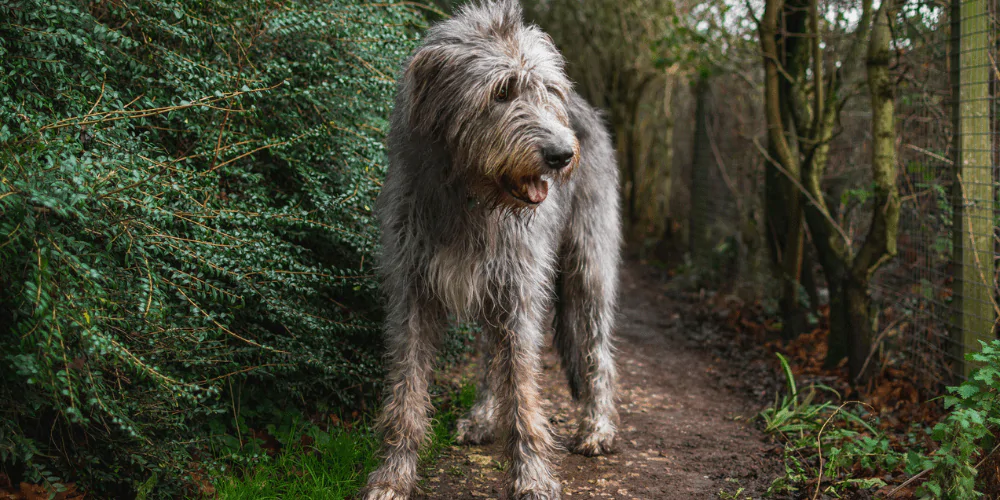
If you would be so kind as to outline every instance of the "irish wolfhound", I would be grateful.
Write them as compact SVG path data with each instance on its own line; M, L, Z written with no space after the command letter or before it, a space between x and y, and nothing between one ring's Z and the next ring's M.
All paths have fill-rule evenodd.
M620 226L617 169L609 137L597 113L574 92L563 71L563 60L550 38L535 26L524 25L517 0L500 0L463 7L453 18L433 26L402 72L388 139L390 165L376 208L382 231L381 279L387 301L386 338L391 366L379 426L384 438L384 464L369 476L366 499L407 499L417 480L418 449L427 432L431 407L427 389L436 344L450 316L480 321L485 339L485 369L475 406L458 427L458 442L481 443L493 439L495 430L504 437L508 465L503 494L514 499L558 499L561 489L550 467L553 435L542 412L537 377L547 309L555 306L555 341L574 397L582 401L583 416L571 450L588 456L610 452L618 419L614 399L616 376L611 341L619 262Z

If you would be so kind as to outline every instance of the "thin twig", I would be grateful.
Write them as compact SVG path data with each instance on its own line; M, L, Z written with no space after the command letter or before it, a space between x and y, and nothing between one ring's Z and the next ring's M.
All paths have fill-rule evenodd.
M912 144L905 144L904 146L908 148L916 151L931 157L944 163L948 165L952 165L953 161L945 157L932 152L926 149L916 146Z
M885 327L873 344L868 355L859 372L860 373L864 373L868 365L876 351L879 345L891 329L901 322L903 318L898 318Z
M895 488L887 494L888 497L892 497L900 490L904 488L915 481L916 481L933 470L933 468L928 468L913 476L906 481Z
M80 126L161 115L169 112L196 107L207 107L217 109L211 104L244 95L269 91L278 87L284 83L280 82L272 86L228 93L224 93L221 97L211 96L206 96L185 104L129 111L124 109L105 112L91 112L84 115L66 118L42 127L37 132L75 126ZM231 110L235 112L244 110Z
M830 223L835 230L840 234L844 241L848 251L852 253L852 243L850 238L841 226L837 223L834 220L826 210L823 210L818 202L801 183L800 181L793 176L773 158L767 152L759 142L757 138L751 138L753 143L764 157L769 162L781 173L792 182L811 204L815 206Z
M290 354L286 351L273 348L262 345L250 339L241 336L233 332L217 321L204 311L200 305L194 301L183 291L181 286L164 278L160 278L166 283L172 286L200 313L222 331L231 336L246 343L262 349L282 354Z

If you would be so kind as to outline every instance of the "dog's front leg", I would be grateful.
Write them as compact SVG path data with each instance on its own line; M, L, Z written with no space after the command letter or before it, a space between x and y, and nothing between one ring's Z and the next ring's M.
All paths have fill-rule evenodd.
M428 379L434 359L437 341L446 324L446 318L440 306L432 301L414 299L415 294L400 294L405 296L391 298L386 325L386 340L388 351L389 370L383 406L378 421L378 427L383 437L383 461L380 467L369 475L365 500L406 500L417 482L418 453L429 426L430 414L433 409L428 392Z
M505 452L509 463L505 487L507 498L511 500L554 500L560 498L560 485L552 473L551 460L553 445L552 432L541 408L541 398L538 384L539 354L542 339L541 318L537 307L526 306L512 309L516 312L506 321L502 321L498 327L491 329L497 343L493 361L492 374L498 402L497 413L499 429L506 433Z

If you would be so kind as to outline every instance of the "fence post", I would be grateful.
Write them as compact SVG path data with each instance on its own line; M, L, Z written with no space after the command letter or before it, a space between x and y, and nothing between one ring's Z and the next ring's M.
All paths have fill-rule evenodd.
M964 353L979 350L978 340L994 339L993 328L996 317L993 301L994 264L993 260L994 196L992 168L989 83L990 79L989 44L989 13L987 0L952 0L951 16L952 38L951 46L954 149L954 168L953 201L954 212L953 231L955 273L953 302L954 312L952 343L958 362L955 373L965 377L973 367L964 360Z
M689 250L692 261L698 264L706 264L711 249L709 213L715 200L710 200L709 174L713 163L711 155L706 121L708 112L706 102L708 95L708 85L707 78L703 75L698 77L694 90L696 102L695 111L695 129L693 135L693 144L691 174L691 203L689 219Z

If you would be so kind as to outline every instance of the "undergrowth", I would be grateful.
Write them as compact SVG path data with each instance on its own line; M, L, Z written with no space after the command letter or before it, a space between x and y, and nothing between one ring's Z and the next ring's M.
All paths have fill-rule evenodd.
M766 433L773 434L783 445L784 474L772 483L769 492L813 496L815 487L825 494L838 496L849 490L880 487L886 484L880 476L887 470L893 470L905 463L905 456L891 446L888 438L867 420L873 418L866 414L864 405L858 402L847 402L839 405L820 397L823 392L835 398L841 397L834 389L820 385L812 385L800 392L787 360L782 354L777 354L784 372L789 392L760 414Z
M288 429L287 433L277 432L273 434L285 448L281 453L249 469L237 469L236 474L217 481L218 499L245 499L318 498L325 499L346 498L355 493L364 483L366 475L377 463L377 442L374 434L366 423L355 429L335 428L324 430L314 424L307 423Z
M814 384L803 390L798 389L788 359L777 353L789 391L759 415L765 432L774 435L782 445L784 473L772 483L768 493L814 498L821 494L840 497L862 490L877 491L882 494L895 494L907 486L920 484L913 492L917 498L968 499L982 496L976 485L977 467L995 448L995 430L1000 424L1000 340L983 345L983 352L967 355L978 367L967 381L956 387L949 387L943 402L950 412L930 429L920 422L913 422L903 435L887 433L879 424L879 417L871 414L864 403L857 401L832 403L841 397L833 388ZM897 485L887 485L885 477L910 478Z
M275 439L281 447L280 453L268 453L266 440L255 439L249 445L228 453L220 449L217 459L230 462L252 459L244 465L233 468L219 467L216 485L218 498L228 500L261 500L290 498L303 499L348 499L363 487L367 476L378 464L378 437L367 420L363 420L350 427L340 426L323 427L314 422L293 420L285 424L267 426L266 435ZM475 397L475 385L466 382L459 390L445 391L435 398L436 415L432 422L431 434L421 454L421 462L425 463L434 459L447 447L453 445L453 433L456 421L473 404Z
M1000 424L1000 339L987 343L982 342L982 352L967 354L967 359L979 367L970 374L969 379L958 387L948 387L949 395L945 396L944 405L952 411L934 427L932 436L940 445L936 451L920 459L928 478L917 492L924 498L940 498L955 499L976 498L983 495L977 490L976 480L979 466L989 455L996 451L996 431ZM990 451L984 456L984 450Z

